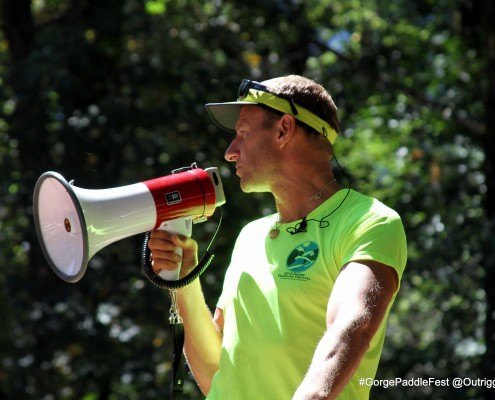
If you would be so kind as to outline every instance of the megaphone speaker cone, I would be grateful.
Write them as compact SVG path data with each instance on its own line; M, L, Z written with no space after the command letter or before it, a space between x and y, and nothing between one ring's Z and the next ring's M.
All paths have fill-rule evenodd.
M35 226L42 250L51 267L60 278L68 282L76 282L84 275L88 261L88 239L86 225L81 206L70 184L59 174L55 172L45 172L37 181L34 193L33 209Z

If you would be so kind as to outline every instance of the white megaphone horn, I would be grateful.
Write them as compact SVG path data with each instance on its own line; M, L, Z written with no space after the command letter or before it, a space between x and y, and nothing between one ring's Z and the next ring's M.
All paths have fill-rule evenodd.
M176 170L170 175L126 186L97 190L84 189L77 187L56 172L47 172L41 175L35 186L33 211L36 230L43 252L50 266L59 277L68 282L77 282L84 274L89 260L102 248L121 239L151 230L160 229L191 236L193 222L201 222L214 213L216 207L226 203L218 168L199 169L194 165ZM170 280L178 279L179 269L175 271L163 271L159 274L163 279Z

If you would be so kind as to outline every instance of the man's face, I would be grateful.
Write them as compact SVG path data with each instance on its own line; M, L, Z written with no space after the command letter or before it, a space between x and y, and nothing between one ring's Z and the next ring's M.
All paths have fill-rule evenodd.
M244 106L241 110L236 126L236 136L232 141L225 154L225 160L236 163L236 173L240 178L240 184L243 191L248 192L265 192L270 191L270 183L274 176L275 158L276 151L274 139L275 137L275 131L264 126L265 116L265 111L259 107L255 106Z

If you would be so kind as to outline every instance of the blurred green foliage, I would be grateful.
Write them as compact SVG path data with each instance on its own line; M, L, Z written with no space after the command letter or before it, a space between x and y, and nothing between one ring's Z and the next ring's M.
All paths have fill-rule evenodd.
M84 188L105 188L137 182L169 173L173 169L197 161L200 166L219 166L228 198L214 263L202 278L208 303L214 307L237 232L248 221L275 209L268 194L244 195L223 156L230 137L209 123L202 104L213 101L233 100L240 80L246 76L258 80L291 73L304 74L322 83L333 95L340 110L343 132L334 150L356 189L379 198L401 214L409 237L409 261L402 288L393 309L378 378L411 377L490 377L494 363L493 298L487 290L493 276L493 191L493 140L486 112L494 77L486 73L494 59L486 48L486 38L494 38L493 27L483 21L494 15L489 1L428 0L383 2L375 0L240 1L132 0L71 1L65 0L2 0L0 48L0 308L0 399L164 399L168 392L171 343L167 327L168 295L147 283L139 271L140 238L129 238L104 249L92 259L85 278L73 286L56 279L43 257L35 235L32 217L32 191L39 174L54 169ZM490 399L480 388L373 388L373 397L391 399ZM204 249L215 226L215 220L196 226L193 235ZM184 387L188 398L201 398L191 376Z

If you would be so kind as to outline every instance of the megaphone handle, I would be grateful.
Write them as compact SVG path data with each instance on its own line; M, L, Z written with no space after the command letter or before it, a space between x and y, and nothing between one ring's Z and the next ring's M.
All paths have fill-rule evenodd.
M164 221L157 230L162 230L167 231L171 233L185 236L190 237L192 233L192 218L181 218L173 220ZM162 279L170 281L179 279L180 269L180 265L178 269L172 270L163 270L158 274ZM175 252L177 254L182 257L183 251L182 247L178 247Z

